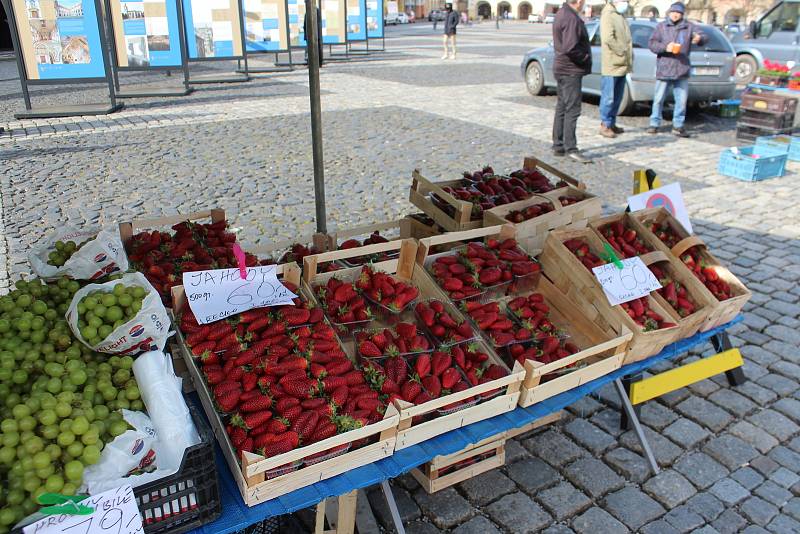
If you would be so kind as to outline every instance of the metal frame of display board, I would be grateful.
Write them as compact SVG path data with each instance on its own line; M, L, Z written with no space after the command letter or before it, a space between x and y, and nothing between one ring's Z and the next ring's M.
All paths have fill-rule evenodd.
M287 42L287 49L264 51L247 51L247 40L244 41L244 52L245 56L251 55L256 56L274 54L275 59L274 63L276 67L268 68L263 68L251 69L245 62L245 68L241 69L241 64L238 65L237 72L249 75L252 74L290 72L294 70L294 64L292 58L291 51L292 47L291 42L291 35L290 31L288 3L284 0L283 3L286 22L286 28L285 30ZM289 57L288 63L279 63L277 55L282 53L288 53ZM244 32L245 12L243 2L241 11L242 19L242 27Z
M364 39L349 39L349 29L348 12L347 8L348 0L345 0L344 4L345 6L345 33L347 52L354 55L365 55L369 54L368 45L367 15L366 6L366 0L363 0L363 11L362 16L364 31ZM366 49L352 49L352 43L366 43ZM362 0L356 0L361 4Z
M124 107L123 103L117 102L108 54L107 37L102 19L102 11L100 0L94 0L100 43L104 60L104 77L62 79L28 80L16 19L11 1L0 0L7 15L10 32L15 53L26 111L13 114L16 119L39 118L46 118L105 115L118 111ZM32 107L30 95L28 86L43 85L96 84L106 82L109 89L109 103L77 104L53 106Z
M240 16L240 35L243 53L239 56L212 57L192 58L188 56L189 46L188 30L186 27L185 15L182 21L184 28L184 43L186 50L188 64L195 63L219 61L235 61L239 62L244 61L244 71L248 72L248 63L246 51L246 45L243 20L243 4L242 0L237 0ZM195 85L221 83L238 83L250 81L249 74L241 75L238 73L225 76L216 76L189 78L189 84ZM191 0L184 0L190 3Z
M370 37L370 32L367 27L367 50L372 51L386 51L385 42L385 32L386 28L384 22L384 0L376 0L378 4L378 8L377 11L381 26L381 37ZM381 39L381 48L377 48L370 50L370 40L376 40Z
M113 19L111 9L111 0L105 0L106 16L106 22L108 26L108 33L111 43L111 56L113 76L117 97L122 98L186 96L195 90L189 85L188 51L186 49L185 25L183 15L183 6L181 0L175 0L177 13L177 19L181 57L181 65L163 66L131 67L121 67L118 63L117 48L115 36ZM119 80L119 72L133 72L166 71L169 76L171 71L181 69L184 76L183 87L143 87L139 88L129 87L122 91Z

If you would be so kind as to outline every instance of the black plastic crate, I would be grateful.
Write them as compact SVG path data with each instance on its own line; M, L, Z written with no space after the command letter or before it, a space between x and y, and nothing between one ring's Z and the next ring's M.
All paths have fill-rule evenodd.
M280 534L282 525L281 516L273 516L248 527L238 532L237 534Z
M778 113L772 112L761 112L749 110L744 110L739 119L739 125L773 129L783 129L792 127L794 120L795 111Z
M764 136L786 134L791 135L793 132L793 128L775 129L742 125L741 124L737 126L736 139L751 142L753 142L757 137Z
M145 534L155 534L166 532L173 534L180 534L215 520L221 514L221 505L214 453L214 437L202 414L189 402L189 409L194 423L201 438L201 442L188 448L185 452L180 468L175 474L133 489L143 521Z

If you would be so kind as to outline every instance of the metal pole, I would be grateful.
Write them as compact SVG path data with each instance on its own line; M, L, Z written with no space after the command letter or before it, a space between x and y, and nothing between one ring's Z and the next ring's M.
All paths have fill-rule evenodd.
M187 42L185 24L185 20L182 0L175 0L176 6L176 14L178 21L178 32L180 44L181 58L181 68L183 73L184 81L183 85L186 91L190 91L190 86L189 81L190 77L189 70L189 64Z
M119 75L118 54L112 16L110 0L105 0L105 11L104 24L106 25L108 34L111 42L110 49L112 70L112 74L116 91L120 91Z
M14 12L10 1L8 2L3 1L2 3L7 14L9 27L12 39L12 44L16 53L15 53L24 101L27 111L32 109L27 82L27 73L25 69L24 61L22 55L22 50L20 41L20 37L17 31L17 27Z
M396 530L398 534L405 534L403 523L399 513L399 511L390 486L388 480L383 480L381 483L381 487L383 491L386 502L390 510L390 513Z
M317 13L315 0L305 0L307 23L306 34L310 99L310 103L312 134L312 151L314 174L314 182L317 232L322 233L327 233L325 196L321 114L320 89L320 62L318 42L321 37L318 33Z
M105 75L109 90L109 95L112 111L116 111L117 105L114 79L112 73L113 69L112 67L114 59L111 56L111 51L107 42L106 22L103 17L103 9L100 0L95 0L95 8L98 19L98 26L102 51L103 50Z
M651 449L649 443L624 387L620 379L615 379L614 384L620 397L621 402L630 422L632 423L643 450L645 456L649 464L654 475L656 475L661 471Z

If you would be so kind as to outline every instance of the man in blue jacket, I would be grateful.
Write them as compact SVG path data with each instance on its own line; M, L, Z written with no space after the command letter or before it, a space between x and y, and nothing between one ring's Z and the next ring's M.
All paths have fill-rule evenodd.
M689 57L692 45L699 45L705 43L705 37L694 26L684 18L685 6L680 2L675 2L670 6L666 20L659 23L649 40L649 48L657 57L656 81L650 123L647 133L656 134L661 122L663 104L668 90L672 88L674 101L673 124L672 133L680 137L690 137L684 127L688 92L688 81L690 73L690 64Z

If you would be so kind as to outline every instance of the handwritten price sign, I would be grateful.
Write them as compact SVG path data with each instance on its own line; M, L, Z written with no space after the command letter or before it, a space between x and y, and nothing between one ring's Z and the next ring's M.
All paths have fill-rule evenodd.
M253 308L291 304L296 295L287 289L277 278L275 266L248 267L244 280L239 269L225 269L189 272L183 274L183 284L187 300L192 311L201 325L217 321Z
M621 260L623 268L617 267L614 263L610 263L595 267L592 270L600 283L611 305L616 305L642 297L662 287L660 283L638 256Z
M80 504L95 509L91 515L74 515L62 514L50 515L23 528L23 534L135 534L144 532L141 516L138 509L131 485L128 485L83 499Z

